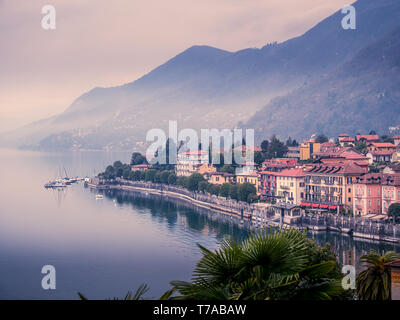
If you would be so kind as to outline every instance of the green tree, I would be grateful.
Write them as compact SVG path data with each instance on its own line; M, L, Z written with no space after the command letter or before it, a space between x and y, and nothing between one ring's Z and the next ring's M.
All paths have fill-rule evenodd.
M221 196L226 198L230 196L229 195L231 185L228 183L223 183L221 186L220 190L220 194Z
M399 223L400 219L400 203L394 203L390 205L388 211L388 216L392 217L394 223Z
M196 191L198 190L198 186L200 182L205 181L204 176L198 173L195 173L191 175L190 176L188 180L188 184L187 186L190 191Z
M147 181L154 182L155 174L158 172L154 169L147 169L149 170L145 171L145 181Z
M260 146L262 150L262 152L266 154L268 152L269 142L268 140L263 140L265 141L262 141Z
M114 166L108 165L103 175L104 178L107 179L115 179L115 170Z
M252 195L256 195L256 188L253 184L249 183L245 182L247 183L239 184L238 189L238 200L241 201L248 202L249 200L249 196Z
M229 196L231 199L238 200L238 186L234 184L231 184L230 187L229 192Z
M400 254L391 251L384 253L383 251L381 256L377 251L371 249L368 254L361 256L360 263L367 268L359 273L356 278L356 288L358 299L363 300L391 300L391 277L390 268L384 264L400 259Z
M303 300L336 299L342 296L344 291L341 285L342 274L336 274L337 264L336 259L325 259L324 255L317 256L319 248L308 239L306 235L294 229L282 230L272 228L256 233L240 244L236 244L233 240L223 240L221 248L213 252L198 244L202 253L202 257L195 268L191 282L171 281L172 291L179 295L172 299L206 300Z
M268 159L277 158L281 158L286 153L288 149L287 148L282 141L281 141L274 135L273 135L269 144L267 155L266 155Z
M177 185L182 186L182 187L187 188L188 186L188 177L185 176L181 176L177 178Z
M172 185L176 184L177 180L177 177L175 173L171 173L168 178L168 184Z
M316 138L316 142L318 143L322 143L330 141L329 140L327 136L323 134L319 134Z
M146 164L147 162L146 158L141 153L135 152L133 152L131 158L131 165L133 165Z
M208 190L208 185L210 184L206 181L201 181L200 183L199 181L198 190L204 192Z
M161 172L160 181L162 183L167 184L168 182L169 177L171 173L171 172L166 170Z

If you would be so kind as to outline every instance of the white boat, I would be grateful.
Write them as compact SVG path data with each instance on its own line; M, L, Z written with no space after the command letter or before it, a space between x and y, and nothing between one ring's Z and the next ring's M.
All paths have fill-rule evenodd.
M96 194L95 199L98 200L102 200L104 198L102 194Z

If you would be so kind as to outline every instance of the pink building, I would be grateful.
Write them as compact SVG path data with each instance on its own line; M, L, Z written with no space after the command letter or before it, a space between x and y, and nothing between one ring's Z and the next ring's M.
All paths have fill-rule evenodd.
M382 182L382 213L387 214L389 208L392 203L400 203L400 175L396 174L397 175L391 175L386 177Z
M382 210L382 183L386 176L380 173L369 173L357 178L356 182L353 186L354 197L353 204L353 210L354 214L364 216L368 214L381 214Z

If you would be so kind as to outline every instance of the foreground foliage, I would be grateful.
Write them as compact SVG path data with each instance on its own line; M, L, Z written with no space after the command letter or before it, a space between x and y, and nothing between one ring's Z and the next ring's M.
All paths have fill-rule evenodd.
M357 297L361 300L391 300L391 275L390 268L384 264L400 259L400 254L396 253L392 251L384 252L383 251L381 256L377 251L371 249L369 253L360 257L360 263L367 268L358 274L356 279Z
M220 249L213 252L199 245L203 255L196 268L191 282L179 281L171 282L172 288L168 295L172 299L221 300L286 300L290 299L301 300L319 300L345 298L346 295L341 285L342 274L333 254L328 248L319 247L304 234L294 229L284 231L272 228L262 232L256 233L249 238L240 245L230 240L224 240Z

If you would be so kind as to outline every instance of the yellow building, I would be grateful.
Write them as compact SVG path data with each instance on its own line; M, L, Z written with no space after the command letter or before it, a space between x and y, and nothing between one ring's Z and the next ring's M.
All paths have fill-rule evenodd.
M311 159L314 152L318 152L320 150L321 144L316 142L316 140L314 139L310 139L310 140L302 142L300 146L300 160L302 161Z
M302 168L292 168L290 169L286 169L279 172L275 173L276 177L276 195L279 199L281 201L293 204L300 205L305 196L305 181L304 183L305 174Z
M225 183L233 183L235 180L235 176L232 174L224 172L213 172L215 173L211 173L210 176L209 182L212 184L221 185Z
M256 192L258 193L259 192L260 182L259 176L257 173L253 172L254 173L241 173L236 175L236 183L240 184L247 183L253 184L256 188Z

